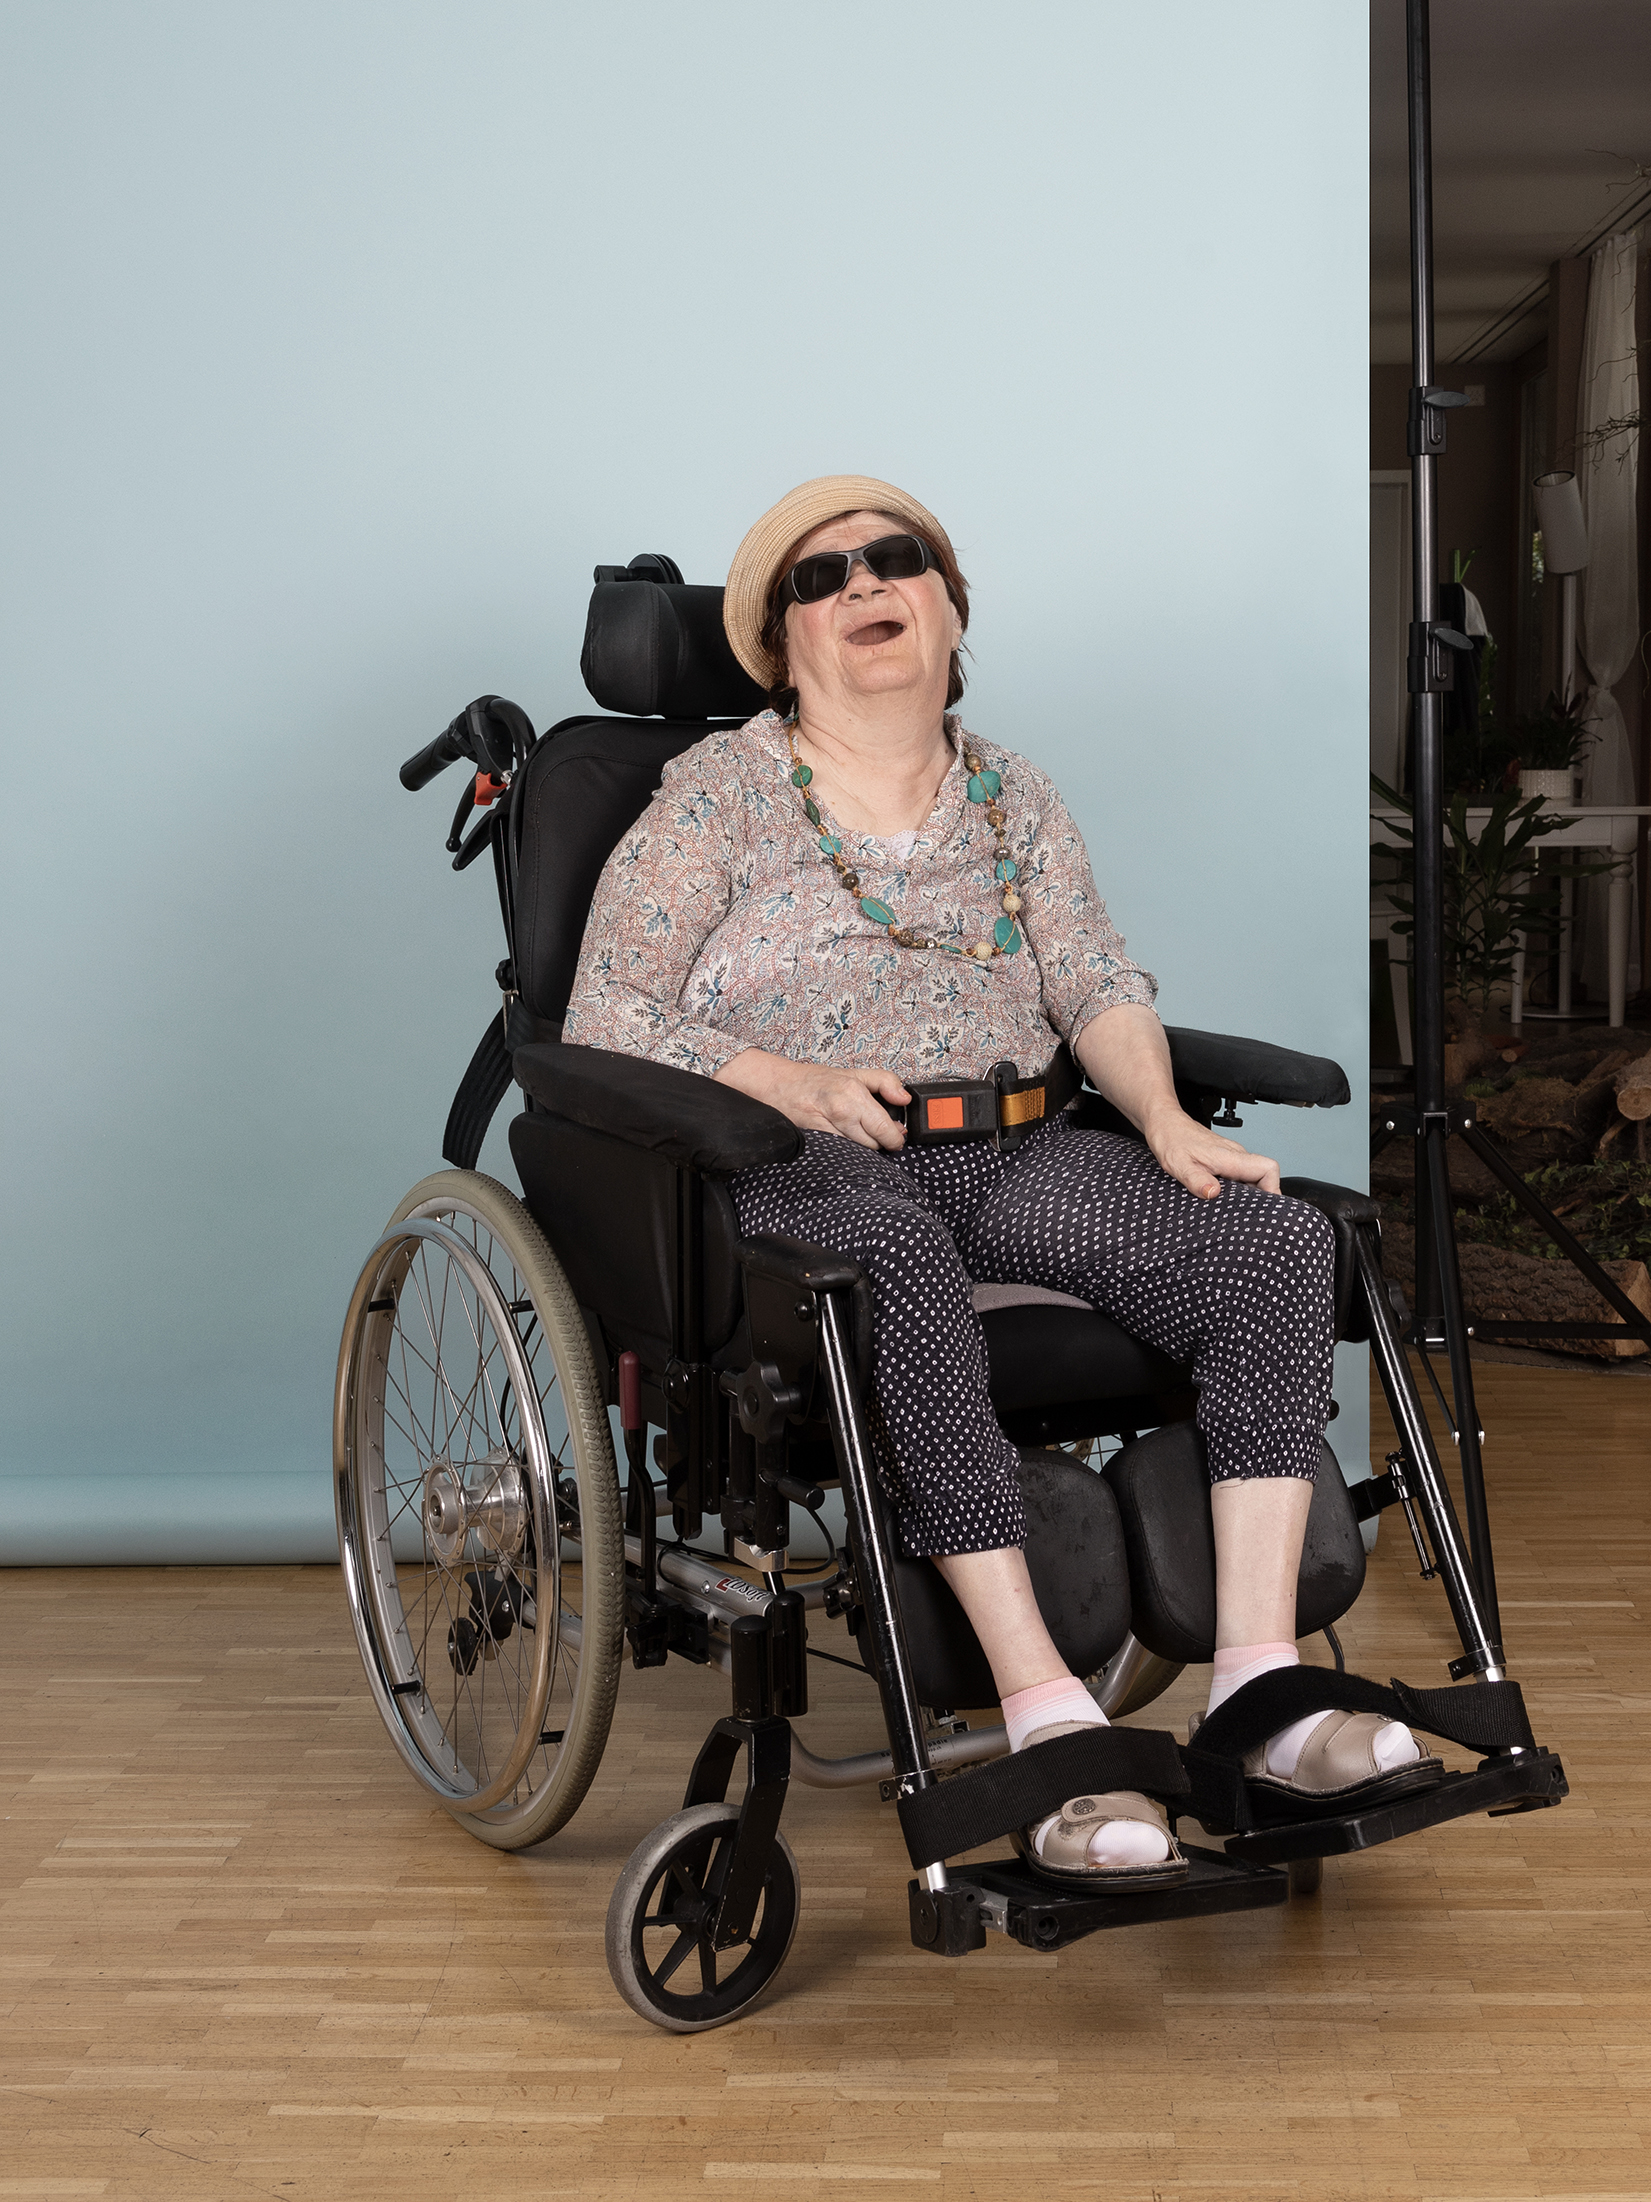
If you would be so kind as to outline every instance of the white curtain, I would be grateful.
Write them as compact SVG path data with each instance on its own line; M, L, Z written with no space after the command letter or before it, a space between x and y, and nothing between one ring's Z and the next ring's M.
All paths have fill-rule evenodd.
M1608 421L1633 416L1640 408L1634 324L1638 231L1608 238L1592 255L1578 405L1577 475L1588 528L1591 559L1581 578L1579 639L1589 683L1585 722L1595 731L1583 769L1583 801L1601 804L1635 802L1635 771L1622 713L1610 692L1633 663L1640 638L1636 539L1637 429L1589 442ZM1585 882L1578 890L1577 959L1592 1002L1606 995L1606 881ZM1640 984L1637 957L1630 945L1629 991Z

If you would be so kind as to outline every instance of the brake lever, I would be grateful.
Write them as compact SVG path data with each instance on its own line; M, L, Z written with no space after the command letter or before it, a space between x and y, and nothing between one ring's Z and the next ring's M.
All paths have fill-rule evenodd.
M463 842L453 860L452 868L456 873L468 867L491 841L495 826L504 814L503 810L488 810Z

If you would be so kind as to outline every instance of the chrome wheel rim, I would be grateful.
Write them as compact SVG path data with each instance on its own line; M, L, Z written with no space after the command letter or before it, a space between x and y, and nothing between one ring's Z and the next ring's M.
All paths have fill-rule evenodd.
M470 1813L506 1809L561 1739L546 1726L554 1682L567 1659L577 1680L577 1616L563 1613L556 1453L546 1427L532 1348L538 1328L532 1304L506 1257L499 1276L490 1233L468 1216L449 1223L421 1213L391 1227L367 1261L351 1305L353 1381L337 1404L343 1442L339 1497L347 1590L375 1695L398 1750L421 1781Z

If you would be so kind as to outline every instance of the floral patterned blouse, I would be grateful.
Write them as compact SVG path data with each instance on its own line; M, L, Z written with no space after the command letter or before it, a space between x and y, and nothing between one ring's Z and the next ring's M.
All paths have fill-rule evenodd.
M981 1077L1002 1060L1031 1075L1097 1014L1125 1002L1152 1006L1157 982L1130 959L1096 889L1083 839L1049 779L1019 756L974 739L949 715L945 730L959 752L908 852L828 823L866 892L891 906L901 924L965 948L990 934L1001 909L995 840L981 807L968 801L962 742L1002 775L1008 849L1017 865L1022 947L984 964L959 954L897 946L842 887L802 809L783 722L768 709L737 730L714 733L670 761L650 806L614 848L595 891L566 1017L563 1038L710 1075L748 1046L799 1061L893 1070L900 1078Z

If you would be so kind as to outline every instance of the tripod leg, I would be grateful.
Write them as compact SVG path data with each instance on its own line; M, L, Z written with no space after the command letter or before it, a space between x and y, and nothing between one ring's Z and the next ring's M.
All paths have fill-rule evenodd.
M1484 1483L1479 1421L1473 1387L1448 1174L1447 1125L1442 1115L1427 1120L1423 1141L1441 1312L1450 1368L1459 1457L1471 1555L1481 1595L1483 1614L1492 1642L1500 1656L1500 1629L1493 1557Z
M1386 1293L1374 1240L1367 1228L1355 1233L1356 1258L1367 1305L1372 1350L1405 1456L1413 1475L1413 1487L1427 1527L1453 1618L1465 1655L1462 1668L1490 1681L1504 1679L1501 1652L1485 1622L1480 1593Z
M1495 1174L1584 1277L1623 1320L1629 1331L1651 1347L1651 1319L1631 1302L1582 1245L1532 1191L1476 1123L1463 1121L1454 1126L1473 1152Z
M1432 1199L1427 1140L1418 1134L1415 1142L1414 1163L1415 1288L1413 1330L1414 1341L1425 1354L1442 1341L1439 1264L1436 1243L1436 1221Z

